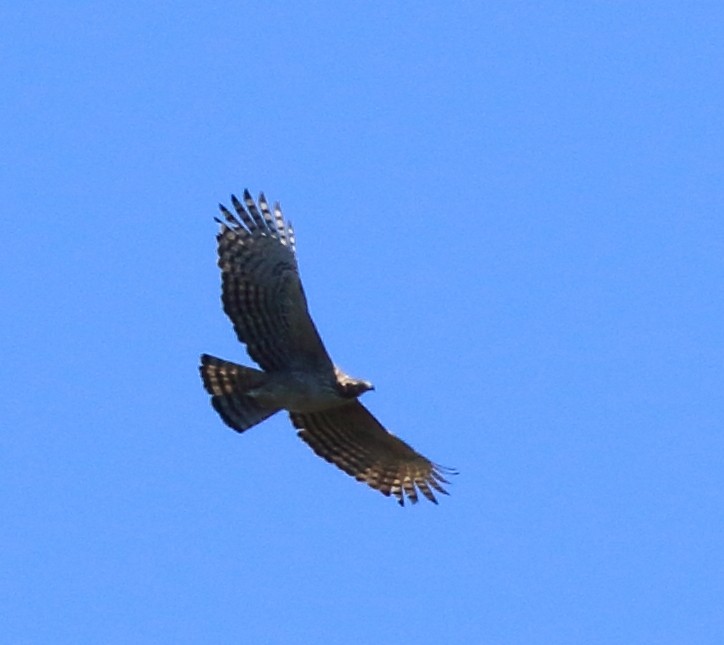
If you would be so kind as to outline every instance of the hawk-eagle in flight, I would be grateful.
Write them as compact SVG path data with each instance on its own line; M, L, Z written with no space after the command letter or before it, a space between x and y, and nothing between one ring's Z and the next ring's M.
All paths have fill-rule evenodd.
M357 479L388 496L393 494L402 506L405 496L414 504L418 499L418 488L429 501L437 503L433 490L447 494L442 485L453 471L433 463L386 430L358 400L359 395L374 388L370 382L350 377L333 363L310 316L297 265L294 233L290 222L285 221L278 203L271 209L262 193L257 204L246 190L243 205L235 196L231 197L236 216L220 204L223 219L218 236L218 262L222 275L222 299L224 310L231 320L239 340L246 345L248 354L262 369L246 367L205 354L201 356L200 372L213 406L227 425L241 433L282 409L287 410L299 435L317 454Z

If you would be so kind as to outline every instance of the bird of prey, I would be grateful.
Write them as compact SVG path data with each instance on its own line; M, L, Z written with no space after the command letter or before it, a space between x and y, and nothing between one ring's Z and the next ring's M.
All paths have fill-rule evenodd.
M393 495L402 506L406 497L413 503L418 502L418 489L428 500L437 503L433 490L444 494L445 475L455 472L433 463L386 430L357 398L374 387L370 382L349 376L333 363L310 316L298 269L293 228L284 218L278 202L271 208L262 193L256 203L246 189L241 203L233 194L231 198L236 215L219 204L223 219L218 219L218 263L222 276L222 303L240 341L261 370L240 365L205 354L201 356L200 374L213 406L226 424L241 433L283 409L287 411L298 434L318 455L386 496Z

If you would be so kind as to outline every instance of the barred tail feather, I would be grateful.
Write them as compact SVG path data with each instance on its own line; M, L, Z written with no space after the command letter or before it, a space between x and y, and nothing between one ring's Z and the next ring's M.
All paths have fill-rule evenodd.
M204 354L201 357L200 373L206 390L211 396L211 403L226 424L238 432L242 432L255 425L277 412L278 408L271 409L260 405L254 398L243 394L248 390L262 384L266 376L263 371L243 366L208 355Z

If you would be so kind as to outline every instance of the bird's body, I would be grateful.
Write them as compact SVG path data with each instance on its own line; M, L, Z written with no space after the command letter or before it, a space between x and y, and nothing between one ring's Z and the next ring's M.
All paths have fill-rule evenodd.
M328 378L310 378L309 374L302 372L278 372L266 374L266 378L257 387L247 390L246 394L264 406L282 408L292 412L314 412L338 406L349 402L349 398L342 395L336 381Z
M203 354L200 369L205 388L211 394L213 406L230 427L242 432L282 409L287 411L300 436L319 455L351 475L403 503L405 497L416 503L418 489L431 501L436 502L432 489L445 493L441 483L447 483L441 473L450 471L432 463L385 429L358 400L359 396L374 387L367 381L350 377L332 362L309 314L297 266L293 228L283 217L278 203L272 212L262 194L256 204L246 190L243 204L231 196L237 217L220 205L224 219L218 237L219 266L222 272L222 299L225 311L232 321L239 340L246 345L249 355L262 369L251 368Z

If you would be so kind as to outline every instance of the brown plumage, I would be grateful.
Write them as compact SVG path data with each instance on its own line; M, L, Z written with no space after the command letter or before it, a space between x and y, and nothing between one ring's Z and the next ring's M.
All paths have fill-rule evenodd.
M200 373L214 407L227 425L241 433L282 409L287 410L299 435L317 454L357 479L388 496L393 494L402 505L406 496L413 503L418 502L418 490L429 500L437 503L434 491L447 494L441 485L448 482L443 476L454 472L431 462L385 429L359 401L358 396L373 388L370 382L348 376L332 362L310 316L300 278L295 252L295 239L291 224L285 220L278 203L271 210L262 193L256 205L249 192L244 191L244 205L232 195L232 202L236 215L220 205L224 219L218 236L218 263L222 273L222 303L240 341L245 344L249 355L262 369L246 367L204 354L201 358Z

